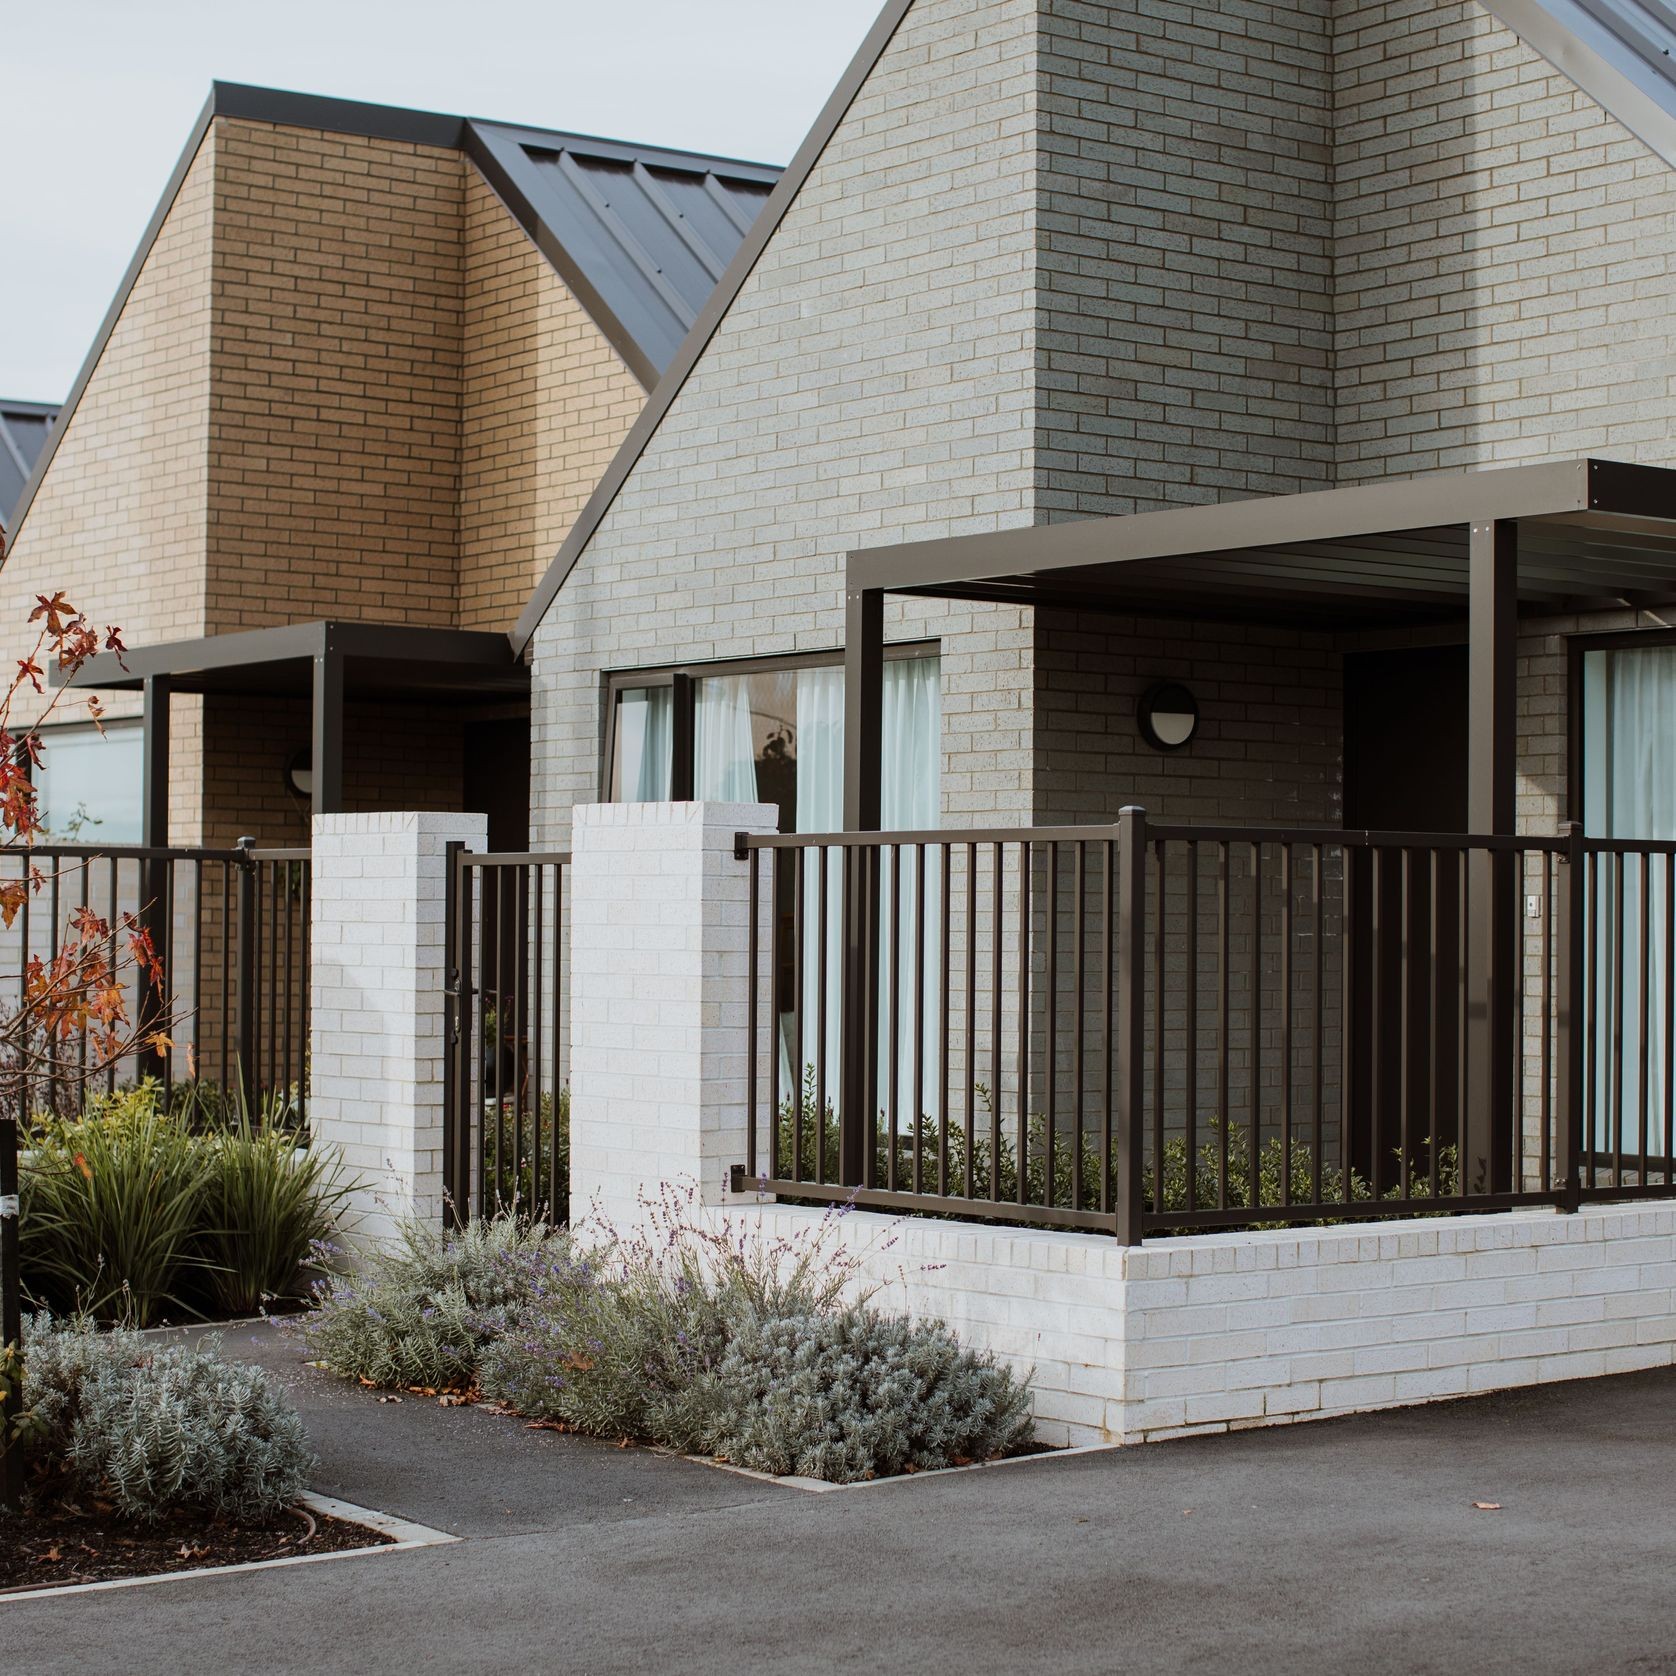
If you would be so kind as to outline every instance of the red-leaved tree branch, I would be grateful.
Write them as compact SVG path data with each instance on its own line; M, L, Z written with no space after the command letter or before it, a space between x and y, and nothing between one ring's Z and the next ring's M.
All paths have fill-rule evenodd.
M21 969L7 973L5 1013L0 1014L0 1099L14 1113L41 1078L65 1087L97 1073L141 1046L168 1047L161 1011L164 975L150 934L135 912L106 917L84 904L69 910L45 954L20 946ZM14 860L0 878L0 926L10 936L27 904L48 888L55 871L37 864L34 849L44 834L35 775L46 758L42 728L71 705L102 729L102 708L96 695L72 694L67 682L100 650L121 655L125 648L116 627L97 628L60 593L39 596L28 620L35 633L33 647L18 661L0 700L0 853ZM27 693L45 700L23 724L14 719ZM51 686L46 676L54 668L66 684Z

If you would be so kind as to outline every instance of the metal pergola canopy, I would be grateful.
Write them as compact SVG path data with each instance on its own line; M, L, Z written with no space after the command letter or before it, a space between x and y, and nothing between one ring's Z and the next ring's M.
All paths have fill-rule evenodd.
M342 664L344 695L353 698L418 701L460 695L499 697L526 695L529 689L529 668L513 656L504 633L379 624L319 621L128 649L124 654L103 653L88 661L73 681L75 686L110 691L143 691L148 680L166 680L174 693L309 697L314 689L316 660L330 658ZM53 685L64 685L58 670L52 671Z
M384 624L316 621L98 654L81 668L71 685L108 691L137 690L144 694L142 841L149 846L168 843L170 702L175 693L300 698L310 702L315 814L339 813L344 807L345 705L351 698L421 702L470 697L528 699L529 673L504 634ZM53 685L65 685L59 670L52 671Z
M1676 470L1584 459L1543 465L1448 474L903 544L849 555L848 590L916 594L1086 609L1180 612L1209 619L1262 620L1335 630L1459 619L1469 608L1471 527L1490 524L1516 528L1518 602L1533 609L1573 610L1623 605L1648 606L1676 601Z

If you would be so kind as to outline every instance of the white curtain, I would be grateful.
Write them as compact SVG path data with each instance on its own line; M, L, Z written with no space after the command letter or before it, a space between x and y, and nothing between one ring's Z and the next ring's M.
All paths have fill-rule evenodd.
M617 704L613 798L619 802L667 801L671 791L673 692L669 686L622 690Z
M822 1065L827 1098L837 1100L842 1019L843 860L841 850L826 851L826 912L824 926L820 917L821 852L809 850L802 855L806 934L800 984L803 1013L800 1066ZM844 677L840 667L800 670L796 698L796 828L799 833L832 833L842 829ZM820 982L825 973L826 1022L824 1043L820 1041Z
M705 678L697 682L694 749L694 795L698 801L753 802L757 799L755 752L746 675Z
M1640 857L1624 856L1620 891L1611 857L1599 857L1600 899L1593 950L1603 1043L1619 1018L1623 1033L1621 1058L1608 1051L1596 1055L1594 1145L1629 1152L1639 1149L1643 1069L1645 1063L1649 1149L1663 1151L1668 1090L1665 1085L1666 1024L1665 957L1666 890L1664 858L1654 857L1644 891ZM1584 819L1591 836L1656 840L1676 837L1676 646L1585 653ZM1648 1025L1645 1042L1640 1027L1644 966ZM1644 893L1650 934L1644 951L1641 938ZM1622 1107L1622 1135L1615 1114Z
M921 988L916 992L914 927L920 910L921 881L913 850L903 849L900 882L892 852L886 850L881 871L880 938L880 1100L889 1108L889 1022L894 997L897 1021L896 1107L899 1132L909 1133L916 1109L930 1118L938 1109L939 1053L942 1023L937 1003L941 992L941 853L928 849L924 855L924 963ZM940 817L941 703L939 658L892 659L884 665L881 726L881 825L887 832L936 829ZM920 1078L916 1092L914 1073L915 1013L923 1007ZM893 931L899 923L903 933L898 947Z

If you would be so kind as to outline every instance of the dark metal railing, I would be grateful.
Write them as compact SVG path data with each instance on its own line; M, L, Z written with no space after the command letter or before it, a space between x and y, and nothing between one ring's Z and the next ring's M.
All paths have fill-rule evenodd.
M1671 1192L1676 1083L1676 845L1585 842L1577 828L1558 838L1161 826L1130 810L1116 827L740 837L752 885L749 1157L737 1180L786 1196L1108 1231L1131 1241L1151 1232L1427 1214Z
M308 1070L310 852L306 849L259 849L247 843L231 849L46 844L8 853L0 862L7 878L40 876L10 928L0 933L7 988L0 1005L23 1007L30 960L52 961L66 945L73 913L86 907L114 929L106 952L120 961L127 1009L142 1038L122 1057L102 1063L87 1033L20 1060L24 1102L32 1109L72 1110L89 1086L108 1092L146 1075L157 1077L171 1096L182 1088L225 1114L306 1122ZM127 915L149 933L164 970L164 991L159 995L127 961L119 926Z
M456 1219L510 1208L538 1220L562 1222L568 1219L568 854L479 854L454 844L448 875L446 967L448 1063L445 1079L444 1184L450 1215Z

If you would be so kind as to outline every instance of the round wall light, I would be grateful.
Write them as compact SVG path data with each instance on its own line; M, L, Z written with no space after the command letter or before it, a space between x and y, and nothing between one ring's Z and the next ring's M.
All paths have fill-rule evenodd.
M1154 685L1143 694L1139 704L1138 717L1141 734L1149 746L1162 751L1177 750L1187 745L1195 735L1199 722L1198 706L1193 694L1183 685L1173 682L1162 682Z
M313 787L312 753L309 747L305 746L298 749L289 760L285 772L285 782L289 790L304 800L312 800Z

